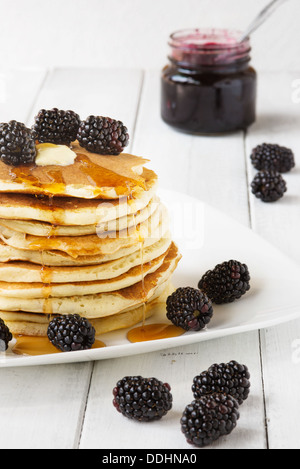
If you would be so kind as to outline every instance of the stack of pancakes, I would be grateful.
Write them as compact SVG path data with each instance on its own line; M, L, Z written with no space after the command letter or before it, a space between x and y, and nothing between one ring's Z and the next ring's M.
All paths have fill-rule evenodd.
M117 156L98 155L85 151L76 141L71 148L77 155L73 165L65 166L40 166L32 165L13 167L0 162L0 316L6 323L13 334L46 336L49 320L55 315L78 314L89 319L95 328L97 335L134 325L143 320L153 310L143 305L152 305L168 290L170 278L180 258L179 252L170 235L166 208L161 203L157 195L157 175L143 165L149 160L123 153Z

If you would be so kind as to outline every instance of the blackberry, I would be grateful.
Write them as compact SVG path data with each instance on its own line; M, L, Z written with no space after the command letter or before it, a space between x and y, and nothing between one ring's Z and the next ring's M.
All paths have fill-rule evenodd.
M192 391L195 399L207 394L216 393L230 394L234 398L235 398L240 405L248 398L250 391L250 374L247 367L236 362L236 361L232 361L226 364L222 363L212 365L208 370L203 372L199 375L194 377L192 388Z
M80 123L80 116L71 110L65 111L54 108L50 110L41 109L35 118L35 122L32 127L35 137L39 143L49 143L67 145L76 140L77 133Z
M23 165L33 163L35 160L36 154L36 150L34 136L32 131L26 127L23 123L12 120L9 123L0 123L0 158L5 164L15 166Z
M114 399L113 400L113 404L120 413L129 418L134 420L147 422L149 421L161 419L172 407L172 402L173 400L169 384L164 383L153 377L149 378L144 378L141 376L127 376L117 382L116 386L113 390Z
M2 352L6 351L8 347L8 343L12 340L13 337L9 329L3 320L3 319L0 318L0 352Z
M217 265L213 270L207 271L198 283L198 288L205 292L212 302L218 304L230 303L242 297L250 288L250 274L247 265L235 260L231 260Z
M206 295L206 294L199 290L191 287L185 287L183 288L179 288L168 297L166 302L167 318L175 325L189 331L189 330L198 331L205 328L205 327L210 321L213 315L213 310L211 301Z
M291 149L275 144L271 144L263 143L252 150L251 159L253 166L258 170L275 171L281 173L289 172L295 165L294 155Z
M204 447L209 445L224 435L229 435L235 429L238 420L240 416L238 403L232 396L220 393L214 393L212 394L203 396L191 402L185 409L180 421L181 425L181 429L188 442L198 447Z
M287 186L285 181L280 173L272 171L262 171L257 174L251 184L252 192L256 197L260 199L264 202L274 202L282 198L287 190Z
M121 153L128 144L129 138L128 131L121 121L114 120L108 117L96 116L91 115L84 121L82 121L78 130L77 138L80 145L89 151L100 154L117 155Z
M50 322L48 327L47 334L50 341L54 346L63 352L68 352L73 351L90 349L95 341L95 329L87 319L79 316L78 314L63 315L54 317Z

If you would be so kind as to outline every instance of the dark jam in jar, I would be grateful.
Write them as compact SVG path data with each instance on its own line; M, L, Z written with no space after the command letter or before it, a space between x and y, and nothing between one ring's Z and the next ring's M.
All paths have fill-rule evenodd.
M239 33L225 30L214 29L205 31L196 29L180 31L171 35L169 44L171 49L169 57L170 63L163 70L162 75L161 98L161 116L166 123L182 131L198 134L220 134L240 130L244 130L256 120L256 98L257 78L255 70L250 66L250 53L251 49L249 39L239 42Z

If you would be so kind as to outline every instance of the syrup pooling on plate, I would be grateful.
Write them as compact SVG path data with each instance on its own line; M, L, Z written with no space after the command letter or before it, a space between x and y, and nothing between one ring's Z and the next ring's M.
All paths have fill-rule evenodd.
M29 336L15 336L16 344L12 347L12 352L18 355L28 355L35 356L40 355L60 353L60 351L53 346L47 337Z
M170 323L160 323L145 324L145 318L141 325L133 328L129 330L127 334L127 338L131 343L165 339L179 336L184 334L185 330ZM166 301L159 300L155 302L151 305L145 305L144 310L144 319L149 311L150 309L153 315L161 318L166 316ZM168 295L168 293L165 293L164 296ZM170 288L171 291L171 285Z
M133 343L137 342L141 342L153 340L159 340L168 338L177 337L184 334L185 331L181 328L175 326L171 324L166 324L161 323L157 324L149 324L147 325L143 324L142 326L134 328L129 331L127 335L128 340Z
M48 338L49 337L27 336L15 336L16 344L12 347L12 352L18 355L28 355L35 356L42 355L59 353L63 353L51 344ZM102 348L106 346L103 342L99 340L95 340L95 342L91 349Z

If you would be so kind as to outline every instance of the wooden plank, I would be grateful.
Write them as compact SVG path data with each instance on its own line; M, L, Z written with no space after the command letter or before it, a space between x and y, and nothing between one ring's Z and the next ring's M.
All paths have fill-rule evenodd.
M39 110L43 108L48 109L55 107L66 110L70 109L78 113L83 120L90 115L98 115L111 117L122 121L128 128L130 136L130 146L125 149L130 152L135 125L136 112L138 104L143 75L140 70L96 69L71 69L56 69L49 74L45 83L33 107L28 121L33 122L34 117Z
M2 421L6 423L0 427L0 449L72 449L77 447L89 384L92 367L92 363L61 365L57 366L21 367L1 370L0 388Z
M211 448L225 449L266 448L263 413L258 411L261 407L262 392L260 374L256 372L260 367L259 350L252 348L257 339L257 332L198 344L132 357L117 358L96 364L93 375L80 446L81 449L192 449L183 436L180 427L180 419L184 409L193 399L191 388L194 376L205 370L214 363L227 362L234 359L246 364L252 374L252 389L249 398L240 408L240 418L238 425L233 434L216 442ZM112 391L118 380L131 375L153 376L171 385L173 397L173 408L164 418L158 421L149 423L143 423L132 421L121 415L112 405Z
M288 323L280 327L268 328L262 332L263 381L266 398L266 413L268 432L269 445L270 449L300 449L299 435L300 429L298 418L300 410L299 396L300 380L300 321L296 320Z
M11 120L15 120L26 123L33 103L39 90L42 85L46 75L46 71L42 69L31 69L27 70L23 69L13 69L0 72L0 118L1 122L7 122Z
M245 161L244 134L240 132L233 134L219 137L209 137L195 138L191 147L190 176L189 190L190 194L202 200L206 203L215 207L219 210L243 224L249 227L249 213Z
M299 202L300 192L299 176L300 150L299 132L300 120L300 102L298 98L300 73L265 73L260 76L259 85L259 106L257 123L251 128L247 137L247 146L249 178L249 184L256 173L249 160L252 148L263 142L280 144L292 148L295 153L297 167L291 173L282 176L286 179L288 186L288 191L284 198L273 204L263 204L250 193L251 214L254 230L275 245L298 263L300 259L299 237L300 229ZM266 406L269 444L271 449L291 448L300 449L299 441L300 423L296 417L300 411L300 403L298 395L298 390L300 385L299 356L300 320L298 320L276 327L268 329L261 332L262 341L263 377L266 399Z
M244 362L251 368L253 376L253 397L244 405L240 428L233 438L228 438L217 444L219 448L240 447L266 447L264 419L263 394L261 387L261 377L258 332L247 334L186 347L180 347L162 353L158 352L129 358L123 358L96 363L87 408L80 446L82 448L188 448L187 443L182 438L178 424L179 419L185 405L189 403L191 380L196 372L201 371L214 363L233 359ZM248 226L249 220L243 135L239 133L222 139L202 137L195 137L174 131L161 121L159 113L159 96L160 92L159 71L146 71L132 149L134 153L150 158L149 166L158 173L161 187L188 193L202 199L220 209L225 211ZM172 413L163 421L143 427L143 436L141 440L141 426L120 418L113 408L111 391L117 380L129 374L155 375L174 386L175 406ZM228 189L229 182L232 190Z
M300 74L294 73L266 73L260 75L259 84L258 117L256 124L249 130L246 141L247 162L249 178L249 186L257 172L251 163L250 156L252 149L263 143L276 143L290 148L295 152L296 168L283 176L287 183L288 191L283 198L275 203L263 203L250 192L250 201L252 224L253 229L289 256L296 261L300 262L300 246L299 242L300 222L299 210L300 192L299 176L300 172L300 142L299 138L300 118L300 101L297 102L297 89L293 86Z

